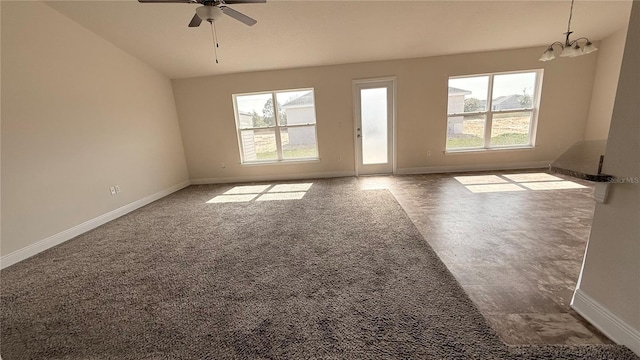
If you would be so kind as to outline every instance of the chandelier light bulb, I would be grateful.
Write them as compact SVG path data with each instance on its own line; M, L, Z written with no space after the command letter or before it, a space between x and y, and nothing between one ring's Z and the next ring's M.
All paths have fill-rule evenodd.
M539 61L544 61L542 62L549 61L555 59L555 55L552 47L548 47L547 49L542 55L539 59Z
M589 40L582 49L582 52L585 54L589 54L598 50Z

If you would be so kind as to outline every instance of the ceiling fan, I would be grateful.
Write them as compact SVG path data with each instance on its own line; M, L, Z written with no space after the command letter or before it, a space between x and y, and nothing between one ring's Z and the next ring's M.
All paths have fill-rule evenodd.
M211 23L221 18L222 14L227 15L249 26L256 24L256 20L227 6L229 4L258 3L266 3L266 0L137 0L141 3L181 3L202 4L203 6L196 8L196 12L188 26L191 27L199 27L203 19Z
M178 3L199 4L203 5L195 9L196 13L191 20L188 27L199 27L203 19L210 23L214 47L215 62L218 63L217 49L218 45L215 27L215 22L225 15L229 16L251 27L258 22L256 20L246 15L227 6L229 4L258 3L266 3L266 0L137 0L141 3Z

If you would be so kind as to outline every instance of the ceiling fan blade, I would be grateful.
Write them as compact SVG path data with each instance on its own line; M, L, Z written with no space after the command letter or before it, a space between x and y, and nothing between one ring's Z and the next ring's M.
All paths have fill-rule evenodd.
M224 3L227 4L235 4L252 3L266 3L266 0L224 0Z
M222 9L223 13L249 26L251 26L257 23L258 22L254 19L235 10L225 6L223 7L219 7Z
M199 27L202 21L202 19L196 14L194 14L194 16L190 22L188 26L189 27Z
M138 2L143 3L192 3L195 1L189 0L138 0Z

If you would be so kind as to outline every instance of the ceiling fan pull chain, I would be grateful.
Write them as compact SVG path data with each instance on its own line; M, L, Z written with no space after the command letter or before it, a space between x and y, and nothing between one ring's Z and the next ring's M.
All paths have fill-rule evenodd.
M216 48L220 46L219 45L217 38L217 31L215 23L215 19L212 23L213 28L214 32L214 39Z
M214 47L214 53L216 65L218 62L219 64L217 52L218 45L217 38L214 21L213 20L209 20L210 26L211 27L212 39Z

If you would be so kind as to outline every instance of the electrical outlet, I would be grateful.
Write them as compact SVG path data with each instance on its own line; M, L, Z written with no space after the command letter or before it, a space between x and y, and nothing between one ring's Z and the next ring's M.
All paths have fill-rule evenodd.
M226 165L223 161L221 164L221 168L226 168Z
M427 152L427 156L431 156L432 153L430 148L429 150L428 148Z
M119 194L121 191L120 187L118 186L120 185L116 185L114 186L116 194Z
M112 187L111 185L110 190L111 195L116 195L116 189L113 185Z

